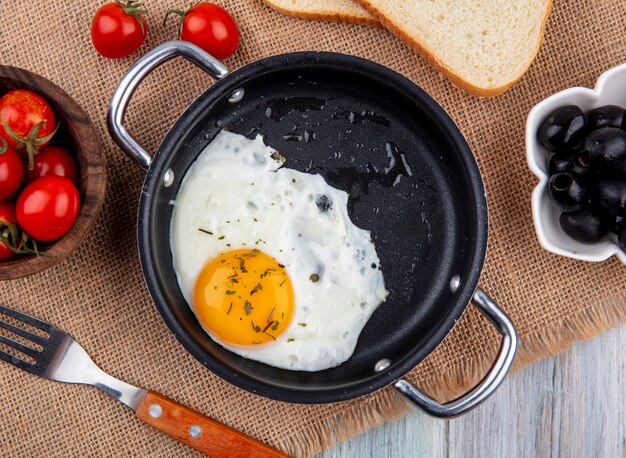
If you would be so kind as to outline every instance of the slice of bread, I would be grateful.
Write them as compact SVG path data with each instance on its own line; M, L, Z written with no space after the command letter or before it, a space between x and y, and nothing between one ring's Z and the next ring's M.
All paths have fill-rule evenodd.
M367 25L373 25L380 26L379 21L372 16L365 8L351 0L263 0L268 6L281 13L307 19L313 19L330 20Z
M466 1L448 0L356 0L370 11L382 24L423 55L427 60L461 88L481 96L490 96L503 92L519 80L530 65L539 50L548 16L551 10L552 0L470 0Z

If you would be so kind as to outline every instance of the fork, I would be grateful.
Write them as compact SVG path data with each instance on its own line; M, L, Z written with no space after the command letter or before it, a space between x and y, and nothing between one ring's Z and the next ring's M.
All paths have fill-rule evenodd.
M289 457L283 453L215 420L209 418L154 391L139 388L112 377L101 370L91 359L83 348L66 332L55 326L13 309L0 305L0 313L17 321L43 332L48 336L39 335L5 321L0 314L0 327L27 340L40 350L11 339L0 334L0 343L31 358L34 363L10 353L0 350L0 358L32 374L58 382L92 385L100 389L135 411L135 416L139 419L180 441L213 458L240 457Z

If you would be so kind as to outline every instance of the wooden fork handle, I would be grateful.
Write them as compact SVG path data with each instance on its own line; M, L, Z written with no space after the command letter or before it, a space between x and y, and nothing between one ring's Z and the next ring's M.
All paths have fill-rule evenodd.
M136 411L136 417L163 432L180 441L213 458L242 458L246 457L281 458L289 458L287 455L242 433L215 420L211 419L176 402L154 391L149 391Z

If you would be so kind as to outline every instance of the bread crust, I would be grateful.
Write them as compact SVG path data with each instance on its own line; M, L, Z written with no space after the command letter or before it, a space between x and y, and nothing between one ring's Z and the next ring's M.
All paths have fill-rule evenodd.
M377 18L370 16L360 16L341 13L334 11L297 12L282 7L272 2L272 0L262 0L266 5L277 12L297 18L313 20L319 20L348 23L361 25L372 26L380 28L383 27Z
M545 34L546 24L552 9L553 0L546 0L546 8L542 18L540 31L538 38L527 62L526 61L520 72L514 79L500 86L494 87L485 87L477 86L464 79L439 59L435 52L428 48L390 20L369 0L352 0L364 7L375 17L379 20L382 25L419 53L428 62L450 80L453 84L466 91L475 95L483 97L488 97L500 94L508 89L521 79L534 60L539 50Z

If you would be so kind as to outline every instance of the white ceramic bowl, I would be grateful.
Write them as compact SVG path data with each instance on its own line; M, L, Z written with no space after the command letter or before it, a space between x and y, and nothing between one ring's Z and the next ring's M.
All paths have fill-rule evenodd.
M557 254L580 260L598 262L603 261L614 255L626 265L626 254L618 247L616 237L612 234L607 234L596 244L585 244L575 241L563 232L559 223L560 210L553 206L547 195L548 175L548 156L545 147L538 141L537 134L540 123L556 108L566 105L578 105L585 113L599 106L610 104L626 107L626 63L606 71L600 76L594 88L574 87L559 92L543 100L532 109L528 115L526 127L526 146L527 160L531 171L540 179L532 195L532 209L534 224L539 241L544 249Z

